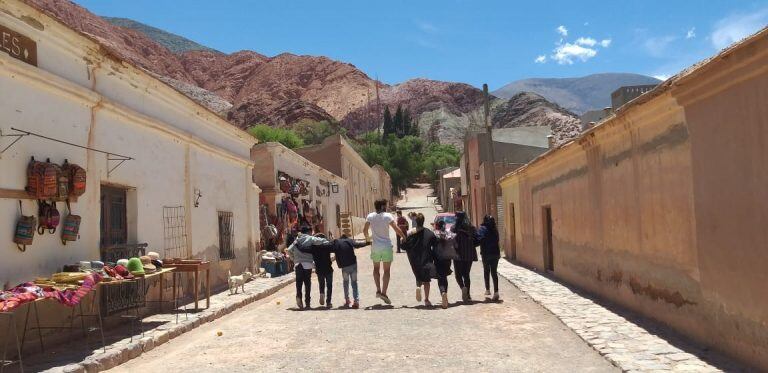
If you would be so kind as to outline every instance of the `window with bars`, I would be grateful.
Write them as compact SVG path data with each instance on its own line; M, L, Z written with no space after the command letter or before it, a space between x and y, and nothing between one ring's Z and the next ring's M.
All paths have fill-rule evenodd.
M229 212L219 211L218 214L219 240L219 244L220 260L229 260L235 258L234 247L233 217L233 213Z
M192 255L188 251L187 242L187 238L185 216L185 208L182 206L176 206L172 207L163 207L164 246L166 258L188 258Z

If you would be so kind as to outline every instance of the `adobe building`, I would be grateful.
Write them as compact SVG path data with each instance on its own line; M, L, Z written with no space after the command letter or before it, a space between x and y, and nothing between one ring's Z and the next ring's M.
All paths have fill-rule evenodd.
M459 167L449 167L437 171L437 187L436 193L444 212L454 212L462 210L462 205L460 197L461 189L461 171Z
M768 189L765 184L768 179L768 104L768 28L675 76L617 110L615 114L571 142L549 152L524 167L503 177L500 182L506 213L507 256L630 309L668 325L682 333L764 370L768 369L768 298L766 294L768 259Z
M299 213L304 214L307 208L313 210L306 213L310 224L315 227L316 232L321 232L329 236L340 237L339 214L347 210L346 199L346 180L315 164L280 143L269 142L255 145L251 151L251 157L255 164L253 174L253 182L261 188L260 202L262 222L266 221L276 226L281 233L285 233L289 222L287 203L298 203Z
M327 137L321 144L294 149L296 153L347 181L345 198L347 210L354 218L353 226L355 233L361 232L363 220L374 208L373 204L376 199L383 198L382 192L391 194L391 182L387 173L382 169L378 171L368 165L341 134Z
M4 245L3 259L0 263L0 283L6 288L60 271L63 265L102 259L107 247L147 242L147 251L156 251L163 257L198 258L211 261L211 287L218 287L226 283L227 270L237 274L253 265L255 247L260 238L258 226L259 188L252 182L250 150L257 140L148 73L113 54L95 38L75 31L23 1L4 0L0 17L1 43L12 43L0 49L0 128L3 136L0 140L0 240ZM33 243L22 252L13 244L14 228L20 215L37 215L37 202L25 192L28 165L31 158L61 164L66 160L81 166L87 171L86 193L71 201L71 213L82 216L78 239L63 246L60 225L55 233L36 234ZM64 203L58 202L63 219L69 213Z
M547 150L546 144L549 127L537 127L542 130L531 132L529 128L524 128L525 132L521 135L517 129L494 129L493 154L496 180L493 180L491 165L491 153L487 133L483 132L473 134L465 140L462 162L466 162L462 170L467 186L464 208L468 213L473 225L479 226L486 214L492 214L492 204L498 209L498 202L493 200L492 193L488 188L495 185L498 178L515 169L519 168ZM501 191L497 190L497 200L501 195ZM503 220L503 214L499 214L499 220Z

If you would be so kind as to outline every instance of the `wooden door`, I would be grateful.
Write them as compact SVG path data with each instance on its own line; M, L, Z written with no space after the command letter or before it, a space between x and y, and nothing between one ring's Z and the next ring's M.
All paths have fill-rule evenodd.
M127 221L126 198L126 190L124 189L106 186L101 186L101 215L100 230L101 236L100 243L102 247L107 247L119 244L123 244L127 243Z
M552 230L552 218L551 209L548 205L542 208L543 232L543 245L544 267L545 271L554 271L553 243Z

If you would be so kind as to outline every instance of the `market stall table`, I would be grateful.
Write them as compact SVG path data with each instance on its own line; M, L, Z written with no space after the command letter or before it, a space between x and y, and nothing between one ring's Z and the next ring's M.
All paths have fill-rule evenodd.
M206 301L206 308L210 308L210 261L205 261L198 263L182 263L164 264L164 268L175 268L177 272L194 273L194 286L193 290L194 294L194 305L195 311L199 309L198 305L199 297L199 272L205 271Z

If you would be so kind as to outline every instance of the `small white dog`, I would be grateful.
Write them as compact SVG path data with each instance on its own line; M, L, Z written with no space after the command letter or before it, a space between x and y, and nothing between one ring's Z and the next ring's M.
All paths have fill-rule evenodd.
M244 286L247 281L252 277L252 273L247 271L244 272L240 275L236 276L232 276L231 271L227 271L229 275L228 282L230 294L238 294L238 287L240 287L244 293Z

